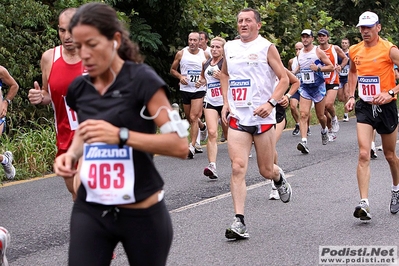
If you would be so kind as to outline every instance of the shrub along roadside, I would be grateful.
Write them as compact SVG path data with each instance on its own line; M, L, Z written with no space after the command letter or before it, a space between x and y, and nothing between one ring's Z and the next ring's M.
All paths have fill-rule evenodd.
M53 125L53 122L43 123L29 121L30 126L25 128L10 129L10 134L3 134L1 137L1 152L3 153L8 150L12 152L14 159L13 164L16 169L16 173L15 180L24 180L39 176L42 176L53 172L53 164L56 153L55 132ZM3 173L1 173L0 181L8 181Z

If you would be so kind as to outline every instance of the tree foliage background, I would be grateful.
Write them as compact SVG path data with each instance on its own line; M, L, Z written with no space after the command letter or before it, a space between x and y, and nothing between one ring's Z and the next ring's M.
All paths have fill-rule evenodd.
M300 40L300 32L307 27L315 32L324 27L331 32L330 42L340 45L342 37L348 37L352 44L360 41L360 36L355 26L361 13L367 10L371 10L379 15L382 26L381 36L396 44L398 43L398 17L395 10L399 0L389 0L374 1L356 0L338 1L326 0L322 1L310 0L297 1L293 0L247 1L235 0L109 0L104 2L114 7L118 12L120 19L125 21L131 33L131 39L139 44L146 60L170 86L172 90L171 102L179 102L179 97L176 91L178 81L169 75L170 66L176 52L187 44L187 36L190 31L206 31L211 37L222 36L228 40L233 39L236 34L236 15L241 8L250 7L258 9L262 16L263 25L260 32L263 36L275 43L285 64L294 54L294 44ZM20 85L20 91L13 102L9 115L9 121L13 127L30 127L29 121L38 121L41 116L52 120L51 106L31 106L27 98L27 93L35 80L41 82L40 60L42 52L59 44L57 31L58 15L61 10L67 7L77 7L89 1L69 0L44 1L26 0L2 0L0 4L0 64L7 68Z

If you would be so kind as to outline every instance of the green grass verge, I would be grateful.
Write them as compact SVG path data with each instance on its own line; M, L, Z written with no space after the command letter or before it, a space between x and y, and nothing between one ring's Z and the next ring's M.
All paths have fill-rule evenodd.
M1 152L3 153L8 150L12 152L14 157L13 165L16 169L16 175L15 180L23 180L38 176L42 176L53 172L53 164L56 153L55 135L55 131L52 123L49 121L48 123L40 124L36 122L30 122L31 127L25 128L11 129L9 136L4 133L1 137L2 148ZM3 174L0 180L7 181L5 175Z
M337 115L339 121L342 121L344 114L344 103L337 101L335 103L336 116ZM286 110L287 125L286 128L294 128L295 126L295 122L291 114L289 107ZM314 125L319 124L317 117L315 113L315 109L313 108L311 108L311 125ZM349 117L351 117L355 115L354 111L352 111L349 113Z

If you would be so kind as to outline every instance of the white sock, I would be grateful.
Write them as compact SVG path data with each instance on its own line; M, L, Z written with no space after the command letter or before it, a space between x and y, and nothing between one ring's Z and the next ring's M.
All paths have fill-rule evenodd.
M307 143L307 138L302 138L302 142L305 143Z
M344 113L344 116L347 117L348 117L348 113Z
M328 132L328 128L326 127L320 131L322 132L320 133L324 134Z
M361 199L361 201L365 201L368 206L369 204L369 202L367 198L363 199Z
M373 140L371 143L371 149L374 150L375 150L375 143Z
M200 140L200 130L199 130L197 135L196 142L196 143L200 144L201 143Z
M394 186L396 185L392 185L392 190L396 192L399 191L399 183L398 185Z
M332 121L337 121L337 116L334 116L332 119Z
M214 162L210 162L210 166L211 164L215 169L216 167L216 163Z

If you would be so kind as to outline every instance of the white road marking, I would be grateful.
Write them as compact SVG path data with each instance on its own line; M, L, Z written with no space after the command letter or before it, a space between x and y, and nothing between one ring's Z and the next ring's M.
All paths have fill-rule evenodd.
M191 204L175 209L170 211L170 213L178 213L187 210L203 205L217 201L231 196L231 192L229 192L224 194L223 194L207 199ZM271 183L270 179L265 181L261 182L247 187L247 191L264 186L265 186ZM294 175L286 175L286 178L293 176Z

